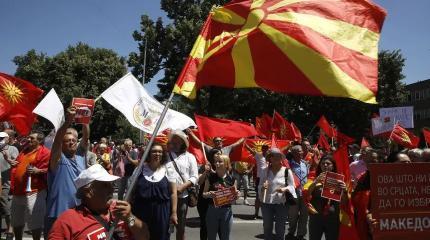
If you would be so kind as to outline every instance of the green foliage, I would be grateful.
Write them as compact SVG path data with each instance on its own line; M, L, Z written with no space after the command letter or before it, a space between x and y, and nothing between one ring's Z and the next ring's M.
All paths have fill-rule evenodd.
M51 88L55 89L65 107L69 106L73 97L96 98L105 90L126 73L125 59L119 56L112 50L97 48L93 48L83 43L79 43L75 46L70 46L64 51L52 57L42 53L38 53L34 50L30 50L27 54L20 56L16 56L13 60L17 66L16 76L23 78L33 83L47 93ZM117 110L110 106L107 102L101 100L96 103L94 115L91 124L91 139L98 139L103 136L108 136L114 134L120 126L118 121L119 115ZM127 133L123 134L128 137Z
M405 61L399 50L395 51L382 51L379 55L379 78L377 99L380 104L372 105L363 103L352 99L287 95L275 93L261 89L225 89L214 87L205 88L200 90L196 101L191 102L181 96L176 98L176 103L183 102L181 110L190 113L196 112L202 114L233 119L253 119L265 112L272 115L274 109L298 125L303 135L307 135L320 116L324 114L329 120L334 121L341 131L356 138L368 134L370 126L369 118L373 112L378 112L379 107L385 107L396 106L402 103L404 98L404 88L402 70ZM146 38L148 50L147 63L146 82L150 81L159 70L164 70L164 76L158 83L159 90L158 99L163 100L169 96L200 30L202 24L206 18L209 11L213 5L222 5L228 1L194 0L161 0L161 9L165 11L172 22L166 25L159 19L154 22L147 15L142 16L141 27L140 31L135 31L133 35L139 46L139 51L131 54L128 62L133 72L142 79L143 56L143 47Z

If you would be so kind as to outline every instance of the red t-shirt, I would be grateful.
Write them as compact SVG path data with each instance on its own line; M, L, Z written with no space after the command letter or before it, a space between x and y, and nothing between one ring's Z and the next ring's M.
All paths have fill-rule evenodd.
M49 164L50 154L50 150L42 145L36 149L30 152L26 152L22 151L18 156L16 160L19 162L18 165L11 170L11 193L14 195L23 195L27 194L26 189L29 175L27 173L27 168L30 164L35 167L44 171L44 173L40 174L31 174L31 186L32 192L38 192L47 188L47 172Z
M68 210L61 214L52 227L49 233L49 240L103 240L107 239L107 232L103 226L98 222L88 209L82 206L78 206L78 207ZM126 225L123 221L119 221L114 233L117 235L119 240L130 240L134 239L130 231Z

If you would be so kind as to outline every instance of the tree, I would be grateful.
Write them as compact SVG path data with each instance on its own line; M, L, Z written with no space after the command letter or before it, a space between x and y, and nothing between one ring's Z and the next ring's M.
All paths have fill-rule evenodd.
M189 113L196 112L202 114L233 119L253 119L265 112L271 115L276 110L292 121L296 123L305 136L317 121L321 115L325 115L337 125L342 132L358 138L367 133L370 126L369 118L373 112L377 112L380 106L395 106L401 103L404 96L404 90L402 70L404 59L399 50L394 51L382 51L379 55L379 91L377 95L378 104L373 105L364 103L351 99L326 97L301 96L280 94L261 89L226 89L215 87L202 88L198 93L196 101L192 102L182 97L176 97L175 101L185 102L181 106L184 111ZM177 78L200 31L201 26L207 16L209 11L214 4L223 5L226 1L194 0L161 0L161 9L165 11L172 22L164 26L161 18L154 22L146 15L142 16L141 27L140 31L136 31L132 34L139 46L139 51L130 54L129 65L137 75L141 77L144 53L142 46L147 42L148 52L146 82L150 81L159 70L164 70L164 77L157 83L160 91L156 97L160 100L166 99L172 90Z
M43 53L38 53L34 50L31 50L24 55L20 56L16 56L13 60L17 66L15 75L31 82L46 92L53 88L55 89L65 107L69 106L73 97L96 98L106 89L123 76L126 72L126 62L124 58L117 55L114 51L100 48L93 48L84 43L79 43L75 46L70 46L64 51L50 57ZM91 127L92 130L91 137L98 140L101 136L108 136L114 134L120 126L121 121L117 110L104 101L97 101L95 108L95 113L92 118Z

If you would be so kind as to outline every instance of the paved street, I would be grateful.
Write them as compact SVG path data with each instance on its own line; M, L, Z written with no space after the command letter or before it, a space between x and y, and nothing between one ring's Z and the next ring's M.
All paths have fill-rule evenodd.
M254 206L249 206L243 205L243 200L242 198L238 200L238 205L233 205L233 209L234 219L232 229L231 238L229 239L236 240L261 239L263 239L263 224L261 219L251 220L254 213ZM189 217L186 231L187 239L199 239L199 220L197 211L196 207L189 210ZM250 198L249 201L252 205L255 198Z
M251 206L244 205L242 196L238 201L236 205L233 205L233 209L234 219L233 223L231 236L230 240L240 240L259 239L263 239L263 223L261 219L253 220L252 219L254 212L254 205L255 197L253 197L255 194L254 192L250 192L251 197L248 199L251 205ZM199 240L199 219L198 214L196 208L190 208L189 210L187 222L186 235L188 240ZM32 239L29 234L25 234L24 240L28 240ZM174 236L172 235L171 239L174 239ZM3 234L1 239L4 239ZM261 217L261 210L260 215ZM4 222L3 225L4 228Z

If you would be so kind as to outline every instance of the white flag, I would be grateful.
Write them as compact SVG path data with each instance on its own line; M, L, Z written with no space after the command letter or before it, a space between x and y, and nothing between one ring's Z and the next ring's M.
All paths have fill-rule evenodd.
M148 93L136 78L129 72L101 94L102 97L110 104L124 115L133 126L147 133L151 133L152 134L163 110L164 106L154 98L148 94ZM159 132L169 128L174 130L179 129L183 130L191 126L197 126L192 119L184 114L169 109L160 127Z
M56 93L55 89L51 89L49 92L36 107L33 111L33 113L34 113L45 118L51 122L54 126L56 132L62 124L63 124L65 120L64 113L64 109L62 104L57 94Z

